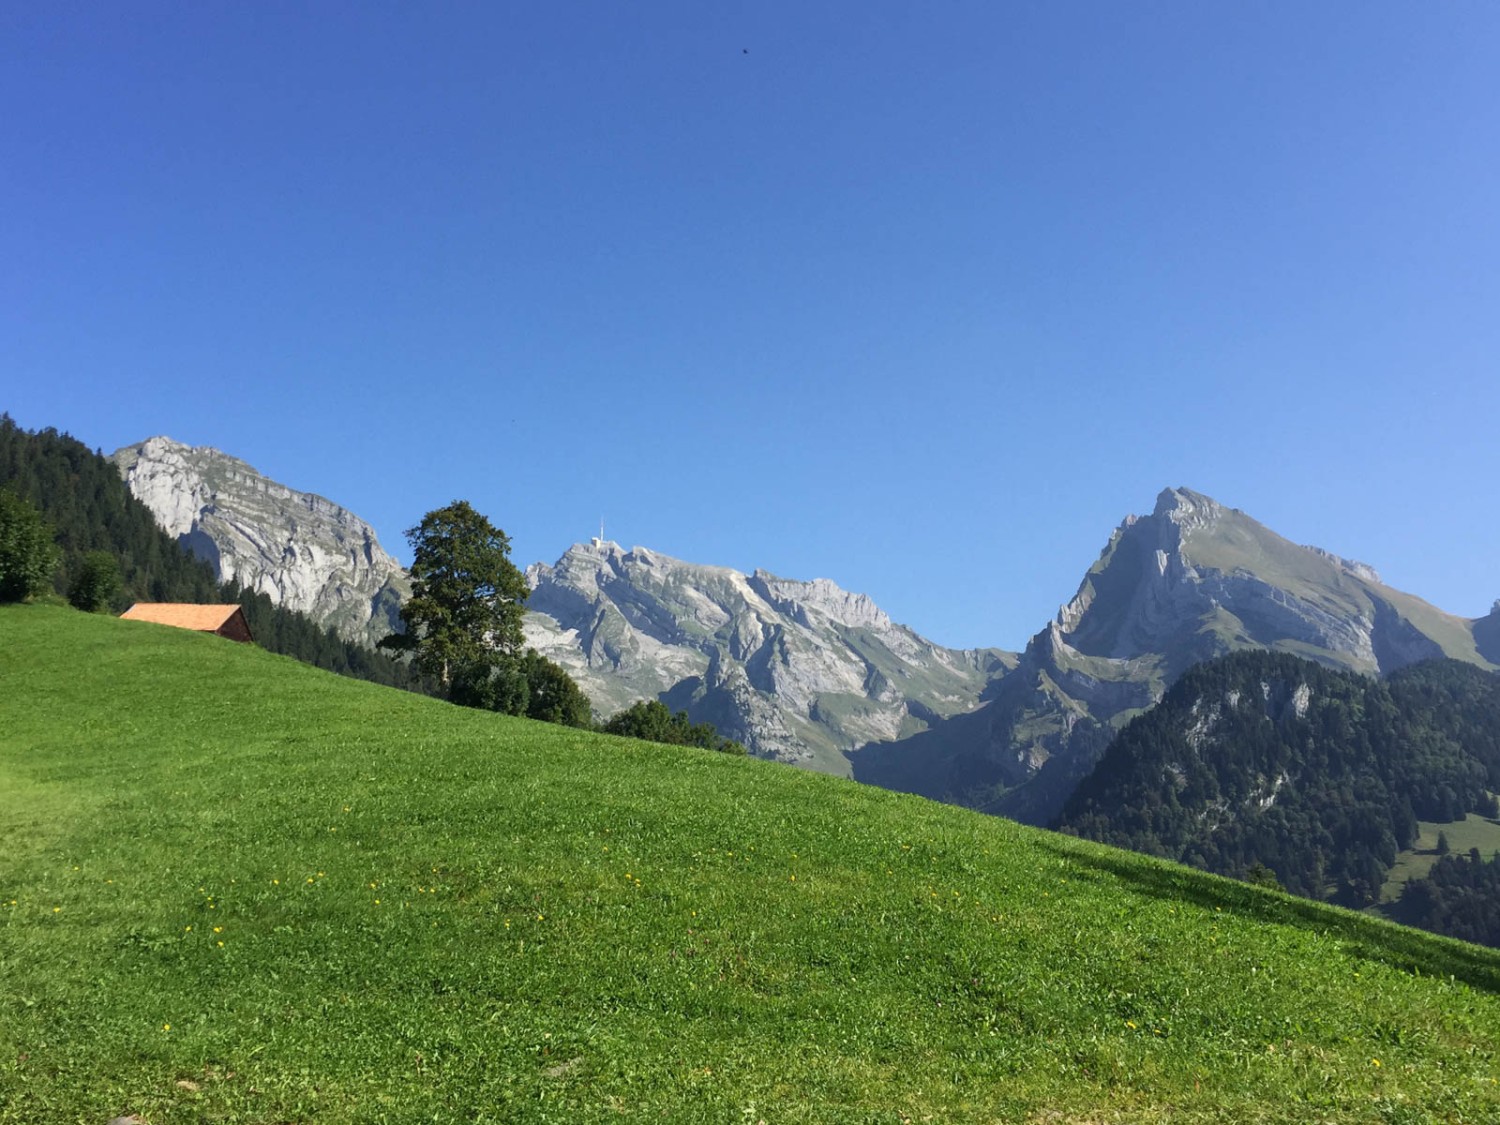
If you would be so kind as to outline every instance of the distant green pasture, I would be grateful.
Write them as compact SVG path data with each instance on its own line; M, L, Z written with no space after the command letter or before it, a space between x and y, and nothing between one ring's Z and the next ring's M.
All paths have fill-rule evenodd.
M1500 822L1471 813L1462 821L1447 824L1419 821L1420 834L1413 850L1400 853L1382 889L1381 896L1382 903L1389 903L1397 899L1408 880L1425 876L1439 857L1435 851L1439 833L1446 834L1452 854L1465 855L1472 848L1478 848L1486 861L1500 848Z

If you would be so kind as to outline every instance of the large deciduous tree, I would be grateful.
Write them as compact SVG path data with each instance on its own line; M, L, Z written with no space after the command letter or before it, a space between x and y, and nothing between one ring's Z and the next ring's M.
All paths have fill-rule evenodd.
M438 677L445 691L452 695L455 683L471 682L514 658L521 650L524 603L529 592L523 573L509 560L510 538L465 501L457 501L426 514L419 525L405 532L414 554L411 574L413 593L399 612L406 631L381 640L381 647L412 653L417 670Z

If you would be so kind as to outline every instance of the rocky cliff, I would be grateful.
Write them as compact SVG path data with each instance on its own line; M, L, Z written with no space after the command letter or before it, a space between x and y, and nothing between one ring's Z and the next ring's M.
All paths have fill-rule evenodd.
M661 698L764 756L847 774L847 753L870 742L895 740L925 729L936 720L972 709L989 683L1015 660L997 650L956 651L939 647L889 619L868 597L844 591L829 580L799 581L683 562L639 547L627 551L613 542L597 540L570 548L554 566L533 565L527 573L532 589L526 626L528 643L569 670L599 711L607 714L640 698Z
M401 566L382 549L372 529L354 514L322 497L292 489L266 478L246 463L211 448L189 446L162 436L117 450L112 457L133 495L151 509L158 523L198 556L213 564L221 580L234 580L333 628L342 636L372 644L398 626L397 611L411 589Z

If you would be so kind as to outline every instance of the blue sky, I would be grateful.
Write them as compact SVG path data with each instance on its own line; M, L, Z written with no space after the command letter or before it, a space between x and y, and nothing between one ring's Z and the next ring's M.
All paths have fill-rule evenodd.
M943 644L1021 646L1069 597L1117 523L1171 484L1205 491L1291 537L1373 563L1395 585L1471 617L1500 597L1500 442L1500 6L1485 3L755 4L12 4L0 16L0 406L26 427L56 426L105 451L158 433L227 450L288 485L324 494L368 519L394 553L425 510L465 497L511 534L517 563L550 559L595 532L695 561L837 580Z

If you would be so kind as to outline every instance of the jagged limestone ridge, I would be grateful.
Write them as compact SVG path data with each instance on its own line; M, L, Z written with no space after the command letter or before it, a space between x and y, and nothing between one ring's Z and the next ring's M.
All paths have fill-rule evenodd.
M570 548L554 566L535 565L527 571L532 590L527 621L528 642L569 670L605 714L640 698L662 698L746 744L757 754L839 773L849 772L845 753L867 743L901 737L943 717L974 707L990 677L1003 668L1005 656L993 650L949 651L892 622L867 596L846 592L829 580L794 581L759 570L749 575L727 568L690 564L638 547L627 551L615 543L597 540Z
M269 596L273 602L307 614L347 638L372 644L398 626L397 611L411 588L402 567L381 547L373 530L361 518L318 495L297 491L265 477L246 463L209 447L194 447L160 436L117 450L112 457L132 493L151 509L159 525L212 565L222 581L232 580Z

